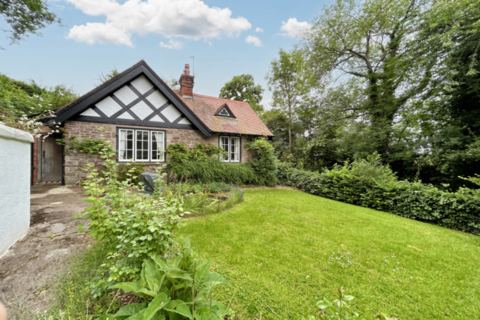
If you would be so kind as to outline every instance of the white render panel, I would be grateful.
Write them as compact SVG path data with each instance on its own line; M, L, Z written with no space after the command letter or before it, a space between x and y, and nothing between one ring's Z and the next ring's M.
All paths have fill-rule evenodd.
M164 122L162 118L159 116L158 115L154 116L151 120L150 118L150 121L159 122Z
M177 123L181 124L185 124L190 125L191 123L190 121L185 118L182 119L182 120Z
M98 108L106 115L109 117L113 115L115 113L121 110L121 108L110 96L105 98L96 104L94 105Z
M26 132L2 125L0 125L0 182L0 223L0 258L5 254L10 247L27 234L30 224L30 201L31 143L34 141L33 136Z
M147 100L151 103L157 108L161 107L163 105L168 101L159 91L155 91L147 97Z
M142 120L151 115L153 111L152 110L144 101L141 101L138 103L130 109L132 111Z
M114 95L121 101L126 105L130 104L132 102L139 97L127 86L125 86L115 92Z
M123 113L117 117L120 119L136 120L127 112L125 112Z
M142 75L130 83L142 94L146 93L146 92L154 87L152 83L151 83Z
M83 116L100 117L100 115L92 109L90 107L79 115Z
M182 115L176 108L171 105L168 106L168 107L164 109L161 113L171 122L172 122Z

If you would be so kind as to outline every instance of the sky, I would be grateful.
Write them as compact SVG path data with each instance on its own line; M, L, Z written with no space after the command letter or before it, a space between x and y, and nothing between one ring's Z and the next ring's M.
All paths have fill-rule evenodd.
M6 50L0 50L0 72L17 80L33 80L44 86L66 85L81 95L93 89L99 82L100 75L115 69L123 71L142 59L161 77L168 80L179 79L186 63L190 64L190 70L194 69L195 80L194 93L217 97L222 86L236 75L253 74L256 83L264 88L264 105L268 108L271 97L265 78L271 61L277 57L280 48L288 51L301 42L300 35L332 0L303 0L299 1L271 0L125 0L48 0L49 8L63 20L61 24L51 25L41 31L42 36L31 35L17 44L10 45L5 33L0 31L0 46ZM0 30L5 30L9 26L0 18Z

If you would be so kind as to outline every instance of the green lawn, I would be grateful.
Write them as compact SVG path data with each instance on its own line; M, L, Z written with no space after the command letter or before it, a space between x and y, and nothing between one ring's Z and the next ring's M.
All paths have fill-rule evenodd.
M338 287L343 286L347 293L356 296L352 306L365 317L371 319L377 310L404 320L419 319L480 319L480 237L411 220L386 213L334 201L292 190L261 189L246 191L244 202L227 211L219 214L190 219L186 227L180 230L180 236L190 236L193 248L202 256L213 259L214 268L228 278L232 285L217 291L217 298L228 303L241 319L300 319L304 316L316 313L315 304L322 296L332 297Z

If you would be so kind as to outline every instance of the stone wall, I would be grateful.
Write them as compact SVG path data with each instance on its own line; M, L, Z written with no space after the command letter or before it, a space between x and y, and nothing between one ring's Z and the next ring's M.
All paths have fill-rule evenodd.
M90 122L68 121L65 124L65 139L66 143L65 150L65 185L72 185L77 183L86 177L86 173L80 169L88 163L92 163L96 161L101 165L101 158L97 155L90 155L69 150L70 144L70 139L73 135L80 141L84 138L98 139L102 137L111 143L112 149L116 149L116 137L117 127L125 128L142 129L161 130L166 132L166 138L167 146L176 143L186 143L188 148L193 148L197 142L207 145L213 145L218 146L219 138L219 134L215 134L210 137L206 137L198 130L172 129L153 127L144 127L109 124L94 123ZM241 144L242 162L248 162L251 156L251 152L246 150L245 145L247 137L242 135ZM148 172L154 172L156 168L159 164L148 164L144 170Z

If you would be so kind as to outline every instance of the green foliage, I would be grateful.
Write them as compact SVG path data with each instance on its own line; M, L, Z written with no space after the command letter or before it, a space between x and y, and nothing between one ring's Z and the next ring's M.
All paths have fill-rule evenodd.
M118 180L121 181L126 181L131 178L131 182L136 185L140 182L140 176L144 171L145 165L144 163L140 163L130 162L131 163L119 164L117 167Z
M77 140L76 136L71 136L69 143L69 150L75 150L92 155L101 153L101 151L111 153L114 151L111 147L109 143L105 143L105 141L101 139L94 139L86 137L81 141Z
M167 171L171 173L175 174L179 177L188 175L189 179L194 180L199 180L202 182L222 182L230 184L243 185L251 183L255 180L255 174L253 170L249 165L242 163L229 163L221 162L217 159L210 159L201 161L189 160L182 163L172 161L167 164Z
M381 186L387 187L398 182L395 174L388 165L383 165L380 156L376 151L373 154L367 157L367 159L359 159L351 163L345 162L344 166L335 165L333 169L324 171L341 175L349 175L359 179L377 183Z
M335 320L362 319L358 313L350 311L350 307L348 302L353 300L355 298L350 295L345 295L343 288L338 288L338 297L332 301L329 300L325 297L316 304L319 310L317 316L310 316L307 320L313 320L317 319L324 320ZM378 313L375 319L388 320L396 320L392 318L387 318L385 315Z
M166 199L174 198L178 199L184 209L192 213L199 214L218 213L233 206L235 204L243 201L243 193L245 192L237 187L233 188L228 184L216 182L206 183L201 183L197 180L189 180L187 175L180 177L172 172L169 177L163 172L155 182L155 186L154 197L162 197Z
M0 73L0 111L10 112L18 117L23 114L30 115L38 114L50 110L55 110L73 101L77 96L72 89L65 87L67 86L60 85L53 87L41 87L32 80L28 83L12 79Z
M359 161L319 173L294 169L285 163L279 166L279 179L281 183L296 187L305 192L332 199L365 207L389 212L405 217L475 234L480 235L480 199L463 192L450 192L442 191L431 185L425 185L419 182L397 181L392 171L387 167L382 167L379 163L376 155L366 161Z
M177 199L152 198L142 193L139 187L132 184L132 176L136 170L131 167L127 174L128 178L121 182L118 178L118 164L115 158L116 153L109 146L107 142L103 142L103 147L99 151L105 170L100 173L95 164L87 164L88 175L83 185L87 196L84 200L90 205L85 209L81 218L90 219L89 230L91 236L100 240L109 248L116 248L107 254L103 267L109 272L109 280L131 279L136 277L140 272L142 262L153 255L164 254L173 246L172 234L173 230L182 225L182 216L186 214Z
M108 248L100 242L96 242L89 249L82 251L76 254L66 262L67 272L63 272L59 274L57 280L50 284L48 291L55 297L51 301L48 312L43 314L37 314L36 319L85 319L94 318L111 310L117 310L120 304L120 299L116 296L100 293L103 292L101 282L106 280L105 270L102 265L108 252L115 248ZM31 316L31 310L28 311ZM103 288L107 289L108 285Z
M249 164L252 168L255 174L254 184L261 186L273 186L277 184L277 169L276 164L277 160L274 154L274 147L264 138L262 138L246 144L246 148L249 150L254 150L256 155L251 159Z
M57 138L55 141L57 145L64 146L66 145L66 141L64 137L60 138Z
M263 112L263 106L259 104L262 100L262 96L264 89L259 85L255 85L254 78L251 74L243 74L238 76L234 76L233 79L229 81L221 88L219 98L232 99L238 101L243 101L248 103L257 114Z
M280 48L279 54L279 58L272 61L267 78L269 86L269 90L273 92L273 107L281 109L287 117L288 129L288 139L289 153L292 154L292 129L295 117L295 113L301 102L301 98L310 91L308 67L306 68L304 55L302 51L296 49L289 53Z
M115 68L106 74L102 73L99 76L97 86L98 86L109 80L113 78L119 74L118 70Z
M0 0L0 13L11 28L12 29L7 31L10 33L9 38L12 42L16 42L27 36L29 33L38 34L39 29L41 29L52 23L60 23L60 21L55 14L49 11L46 1L40 0Z
M209 184L208 183L207 189L208 191L213 193L224 192L230 192L232 189L232 187L228 184L220 182L213 182Z
M201 161L216 158L218 159L219 155L222 154L226 155L226 151L219 147L212 145L205 145L201 143L196 143L193 149L188 149L185 143L180 143L176 144L169 144L165 151L168 155L170 161L172 162L183 163L192 160L197 161Z
M230 163L220 162L218 159L218 153L225 153L224 149L214 146L197 143L193 149L189 150L185 144L172 144L167 147L166 151L171 161L167 165L167 170L170 174L169 179L173 178L177 179L185 177L192 180L211 183L212 182L223 182L229 184L243 185L248 184L271 186L276 185L276 160L273 147L264 139L258 139L258 140L248 143L247 148L255 151L255 155L248 164L242 163Z
M170 259L165 260L158 256L145 260L140 279L134 282L124 282L113 285L111 289L121 289L127 292L132 292L146 302L127 305L123 307L114 315L108 314L97 319L118 318L123 319L129 317L133 319L166 319L173 320L190 319L194 320L213 319L222 319L227 313L225 305L213 299L213 290L216 286L229 283L220 274L210 271L211 261L195 260L190 245L188 236L183 243L178 255Z

